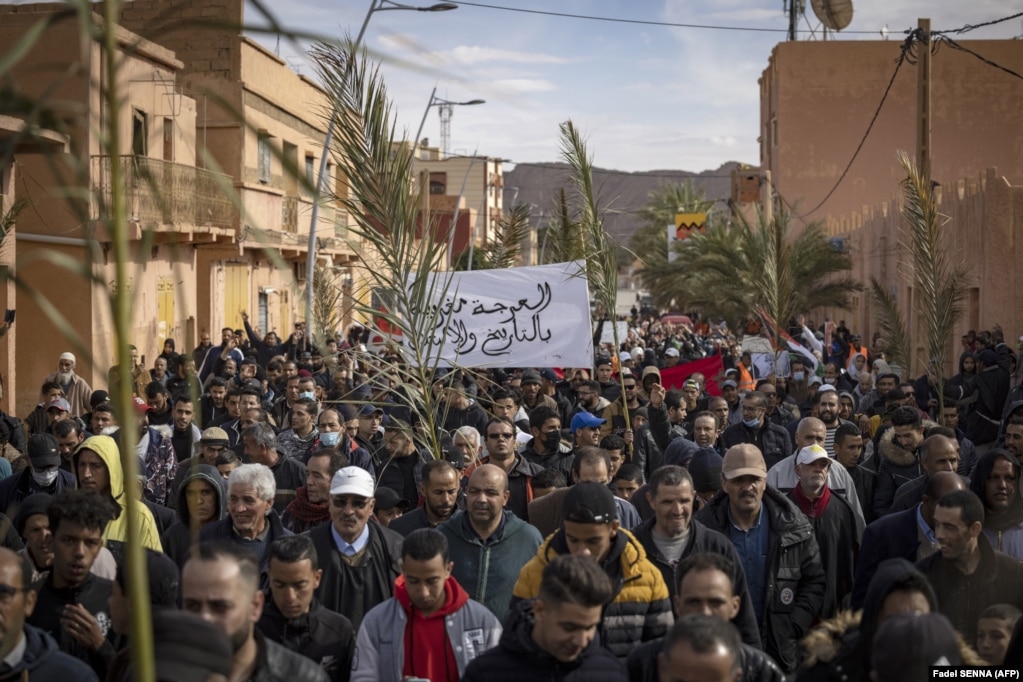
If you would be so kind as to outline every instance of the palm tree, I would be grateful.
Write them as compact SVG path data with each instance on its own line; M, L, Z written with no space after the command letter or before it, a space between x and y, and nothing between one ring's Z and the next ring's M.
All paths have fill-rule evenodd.
M849 308L851 293L861 290L862 286L844 273L852 269L849 256L833 248L819 223L811 223L799 236L791 237L790 216L780 211L769 223L761 214L753 225L740 216L736 221L715 226L675 246L676 260L648 265L641 273L641 279L657 301L674 303L677 308L698 310L710 316L722 318L735 325L761 308L781 325L798 313L821 307Z
M640 267L664 264L667 260L667 240L666 229L668 225L674 224L675 213L707 213L716 203L707 199L703 191L695 186L691 178L679 183L664 183L656 190L649 193L647 206L638 213L644 224L635 232L630 241L630 248L640 262Z
M540 255L537 262L548 263L569 262L586 258L587 250L584 238L583 225L577 211L570 204L564 186L555 195L554 216L544 229L540 241Z
M513 207L499 219L494 238L489 244L479 249L466 249L457 256L453 265L454 270L467 270L471 252L472 264L471 270L511 268L519 264L523 244L528 236L530 228L530 207L520 204Z

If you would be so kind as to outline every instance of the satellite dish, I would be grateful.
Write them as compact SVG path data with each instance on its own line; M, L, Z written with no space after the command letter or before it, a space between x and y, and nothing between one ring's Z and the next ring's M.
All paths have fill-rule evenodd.
M844 29L850 24L853 17L853 9L852 0L810 0L815 15L826 28L836 31L840 31Z

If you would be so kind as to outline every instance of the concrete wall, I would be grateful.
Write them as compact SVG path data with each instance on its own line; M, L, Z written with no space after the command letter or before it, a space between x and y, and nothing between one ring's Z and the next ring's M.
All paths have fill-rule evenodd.
M786 202L795 205L798 214L814 208L834 186L862 137L894 69L901 41L835 41L819 42L781 42L775 47L761 79L761 160L764 168L771 170L776 189ZM932 58L932 176L943 184L974 176L994 165L1012 184L1023 182L1023 90L1016 79L945 45ZM906 62L901 69L875 126L846 178L823 207L806 219L834 219L890 199L903 175L895 156L897 149L915 154L917 95L916 66ZM1013 40L960 41L978 53L1017 72L1023 71L1023 41Z
M1023 274L1017 271L1023 243L1023 183L1012 184L993 167L976 176L944 185L939 193L939 210L946 222L943 228L944 243L950 262L964 264L970 274L969 290L965 300L965 312L950 342L953 359L945 372L959 371L953 366L958 358L959 338L970 329L979 331L1000 324L1004 330L1006 342L1011 345L1023 332L1023 311L1018 306L1016 293L1023 284ZM847 237L853 264L853 275L867 285L873 276L895 295L902 310L910 311L914 297L912 282L912 254L906 249L900 197L893 196L891 200L833 222L829 227L830 235ZM865 336L879 330L867 294L858 297L856 308L851 314L832 311L833 320L844 316L851 328L863 331ZM923 325L915 314L908 318L911 336L915 338L913 376L921 375L926 353L920 334Z

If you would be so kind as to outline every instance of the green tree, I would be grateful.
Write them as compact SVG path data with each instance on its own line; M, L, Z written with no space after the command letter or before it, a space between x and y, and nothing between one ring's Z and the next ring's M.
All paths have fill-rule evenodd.
M554 216L538 236L539 240L540 256L538 260L541 264L569 262L586 258L587 251L582 220L577 209L570 204L564 186L555 195Z
M720 317L735 325L761 308L781 324L799 313L821 307L849 308L851 294L862 289L861 285L846 274L852 267L849 256L834 249L819 223L813 223L797 236L792 237L790 215L780 212L770 223L761 215L754 224L742 219L712 227L675 246L676 261L650 264L640 273L641 279L659 304L700 311L713 317Z
M513 207L499 219L493 240L482 248L474 249L466 249L457 256L453 265L453 270L467 270L471 251L472 263L472 270L512 268L520 263L522 247L528 235L530 227L530 210L528 206L520 204Z
M647 206L638 214L643 224L634 234L630 241L630 248L639 261L641 268L653 265L661 265L667 261L667 226L674 223L675 213L694 213L709 212L716 202L707 199L702 189L697 188L690 178L680 183L664 183L656 190L649 193Z

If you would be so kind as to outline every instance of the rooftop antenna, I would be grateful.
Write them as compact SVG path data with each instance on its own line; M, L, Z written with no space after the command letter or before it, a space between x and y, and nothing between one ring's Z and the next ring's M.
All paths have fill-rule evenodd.
M811 5L814 13L824 26L824 35L826 40L828 30L838 32L846 28L851 23L853 16L853 5L852 0L811 0Z

